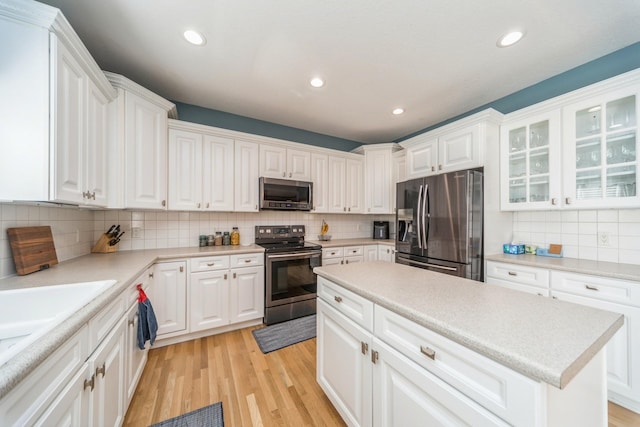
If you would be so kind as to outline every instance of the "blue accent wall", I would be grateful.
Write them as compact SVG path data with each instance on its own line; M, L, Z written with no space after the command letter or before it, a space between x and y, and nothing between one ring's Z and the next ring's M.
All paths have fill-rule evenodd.
M399 142L437 128L488 108L492 108L502 113L506 114L589 85L635 69L640 67L640 42L631 45L607 55L584 64L531 86L481 106L462 114L398 139L394 142Z
M640 41L627 47L579 66L531 86L476 108L472 110L398 139L394 142L399 142L455 121L488 108L493 108L502 113L506 114L577 89L640 67ZM176 104L179 119L185 121L233 130L344 151L350 151L363 143L308 131L188 104L172 101Z
M232 130L291 141L344 151L350 151L364 144L360 142L344 139L259 120L193 105L172 101L176 106L180 120Z

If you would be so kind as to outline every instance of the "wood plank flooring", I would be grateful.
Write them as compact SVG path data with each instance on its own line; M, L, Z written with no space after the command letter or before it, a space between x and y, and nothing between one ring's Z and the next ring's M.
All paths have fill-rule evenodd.
M316 340L312 339L265 355L261 352L250 332L257 327L244 329L151 350L148 361L125 419L124 426L147 426L208 405L219 401L223 402L225 427L248 426L341 426L345 425L336 411L316 382L315 358ZM640 415L609 402L609 427L640 427Z

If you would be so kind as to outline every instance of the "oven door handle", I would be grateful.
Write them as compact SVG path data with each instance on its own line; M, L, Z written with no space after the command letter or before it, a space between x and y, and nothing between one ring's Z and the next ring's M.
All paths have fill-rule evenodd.
M268 254L266 255L267 259L282 258L296 259L301 258L310 257L321 256L321 252L294 252L296 253L282 254Z

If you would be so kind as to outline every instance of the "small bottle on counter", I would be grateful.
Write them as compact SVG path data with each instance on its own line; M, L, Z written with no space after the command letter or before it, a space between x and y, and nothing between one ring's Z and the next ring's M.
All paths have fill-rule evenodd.
M232 231L230 235L230 241L231 245L239 245L240 243L240 234L238 230L238 227L233 227Z
M223 235L222 240L223 245L230 245L230 237L229 232L225 231Z
M215 246L221 246L223 242L222 241L222 236L221 232L216 232L215 237Z
M199 238L199 247L203 247L207 246L208 242L208 237L205 235L200 235Z
M208 235L207 244L207 246L213 246L214 244L214 236L212 235Z

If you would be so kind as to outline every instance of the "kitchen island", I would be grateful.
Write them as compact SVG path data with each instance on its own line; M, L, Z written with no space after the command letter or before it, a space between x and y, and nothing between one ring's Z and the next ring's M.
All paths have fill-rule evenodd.
M400 425L411 419L424 421L431 418L436 426L446 421L479 425L606 425L606 369L603 347L624 323L621 315L565 302L550 300L477 282L401 265L376 262L319 267L313 270L319 275L318 300L318 381L347 423L351 425Z

